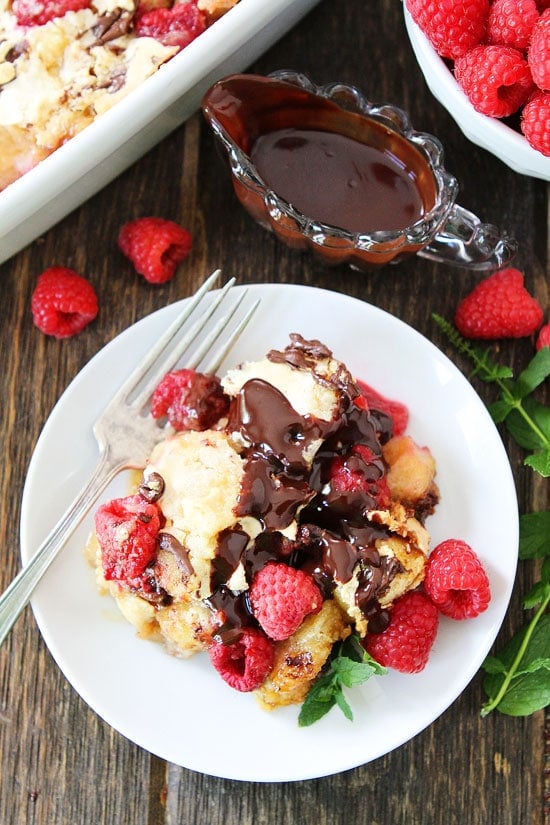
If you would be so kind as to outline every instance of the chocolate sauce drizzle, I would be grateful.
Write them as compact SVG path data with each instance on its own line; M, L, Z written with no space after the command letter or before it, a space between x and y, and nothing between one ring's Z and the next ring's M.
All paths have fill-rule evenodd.
M221 532L211 578L212 594L207 603L223 619L216 637L225 643L233 642L242 628L252 622L246 594L233 594L226 584L241 563L249 585L258 570L271 560L283 561L312 575L326 597L330 596L338 581L344 583L350 580L358 564L359 570L356 604L372 623L372 629L382 630L388 617L381 609L378 600L400 568L398 560L380 555L375 546L376 540L390 535L386 527L368 523L367 512L376 508L377 485L384 476L385 468L380 446L392 436L392 421L387 415L365 410L354 402L360 392L350 373L341 365L329 379L315 372L319 358L331 358L331 352L319 341L307 341L295 333L288 348L267 354L270 360L313 371L320 382L334 386L338 392L339 404L331 421L320 420L312 415L301 416L278 389L262 379L253 378L246 382L230 404L227 431L237 433L244 446L244 477L236 513L240 517L253 515L261 524L261 532L252 542L240 527ZM360 473L368 482L367 490L333 492L330 483L330 465L336 457L351 471ZM296 539L290 540L280 533L296 519L299 525ZM350 451L357 444L368 446L369 459Z

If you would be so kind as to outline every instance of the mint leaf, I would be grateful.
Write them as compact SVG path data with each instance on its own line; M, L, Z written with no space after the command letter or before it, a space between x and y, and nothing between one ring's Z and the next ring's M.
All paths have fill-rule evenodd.
M327 714L331 710L335 703L335 692L331 690L329 699L327 693L323 690L322 695L318 695L315 684L309 691L300 711L298 719L298 723L300 727L310 726Z
M499 400L487 406L488 410L494 423L502 423L510 413L514 410L514 406L507 400Z
M550 584L541 581L536 583L526 595L523 600L523 607L526 609L531 609L542 603L546 599L550 596Z
M336 703L345 716L349 721L353 721L353 714L351 708L344 695L341 690L335 693L335 699Z
M509 431L519 445L527 449L537 450L543 448L550 449L550 408L544 405L531 396L523 399L521 405L512 409L506 420L506 425Z
M501 713L513 716L525 716L543 708L550 704L550 670L547 663L550 658L550 615L537 615L535 619L523 627L500 652L499 657L504 666L505 673L488 672L482 685L490 701L482 708L482 715L486 715L497 706Z
M519 521L520 528L519 545L519 555L520 559L539 558L550 554L550 510L521 515Z
M536 453L526 457L524 464L531 467L543 477L548 478L550 475L550 449L542 452Z
M545 669L550 671L550 658L546 659L540 658L532 661L523 669L516 674L516 676L519 676L537 672L537 671Z
M341 657L333 662L333 671L337 676L343 685L347 687L352 687L362 683L376 672L370 663L359 663L346 658Z
M484 670L488 673L495 674L504 674L507 672L505 664L496 656L487 656L482 666Z
M550 348L544 346L536 354L530 362L527 367L519 376L516 383L517 391L517 397L523 398L532 393L546 378L550 376Z
M353 721L353 713L343 691L343 687L350 688L363 683L375 674L380 675L385 674L386 670L373 659L362 646L358 637L353 633L348 639L336 646L331 658L324 670L313 684L308 693L299 713L298 722L300 727L309 726L323 717L336 705L341 709L347 719Z

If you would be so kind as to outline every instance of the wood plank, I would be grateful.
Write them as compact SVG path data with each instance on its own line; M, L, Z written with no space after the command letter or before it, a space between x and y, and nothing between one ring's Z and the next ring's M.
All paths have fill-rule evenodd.
M466 373L469 368L441 337L430 318L433 311L451 318L458 299L476 283L480 276L415 258L365 275L342 267L327 271L309 255L290 251L257 225L239 207L209 130L199 114L52 231L0 268L4 299L0 304L0 355L2 370L0 437L5 457L0 470L1 585L5 587L18 568L18 527L22 488L32 451L46 418L65 387L95 352L133 321L193 291L205 273L219 266L242 282L304 283L349 294L394 313L439 345ZM484 697L479 673L461 696L434 724L401 748L367 766L312 781L276 784L243 783L204 776L163 762L130 743L95 716L64 679L41 640L31 613L27 610L0 654L0 822L11 825L89 823L144 825L287 823L363 825L463 825L543 825L544 713L518 720L495 713L483 720L478 714ZM323 0L311 14L252 67L262 73L289 67L306 72L318 83L337 79L360 86L372 100L389 100L408 109L415 127L438 134L445 146L448 168L460 178L460 203L490 222L509 228L521 241L517 265L525 271L527 285L548 308L548 186L516 174L487 152L474 148L427 90L406 39L400 2L351 0L340 5ZM71 266L89 276L101 297L100 317L81 335L64 343L45 338L33 328L28 309L36 275L52 263ZM179 219L194 233L195 250L171 283L153 289L137 276L116 248L117 230L126 219L149 214ZM548 485L522 466L523 453L503 434L515 476L521 513L548 507ZM531 566L520 566L517 585L498 643L503 643L522 622L521 597L534 577ZM499 358L521 370L533 352L531 340L499 343ZM490 387L474 383L486 403L494 397ZM246 748L246 740L219 745Z

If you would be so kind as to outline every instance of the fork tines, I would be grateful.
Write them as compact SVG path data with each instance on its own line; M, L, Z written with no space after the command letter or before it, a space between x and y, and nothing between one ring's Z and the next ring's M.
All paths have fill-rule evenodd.
M259 303L259 298L243 313L237 313L247 294L246 288L236 297L228 296L235 283L235 277L231 279L213 295L208 294L221 273L217 269L206 280L195 294L185 304L182 310L155 345L147 357L127 380L121 390L127 402L139 410L147 404L155 388L164 375L175 368L181 360L183 366L207 373L215 372L248 323Z

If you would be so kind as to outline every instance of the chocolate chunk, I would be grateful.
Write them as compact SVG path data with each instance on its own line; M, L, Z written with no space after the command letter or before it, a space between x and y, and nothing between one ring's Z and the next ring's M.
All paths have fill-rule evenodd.
M138 489L140 496L150 503L156 502L163 494L165 486L165 482L161 475L153 471L143 478Z
M158 537L159 547L164 550L171 552L176 558L186 580L195 572L189 558L188 550L178 541L178 539L169 533L159 532Z
M101 46L128 33L132 25L133 15L117 7L112 13L100 16L92 31L97 40L91 46Z

